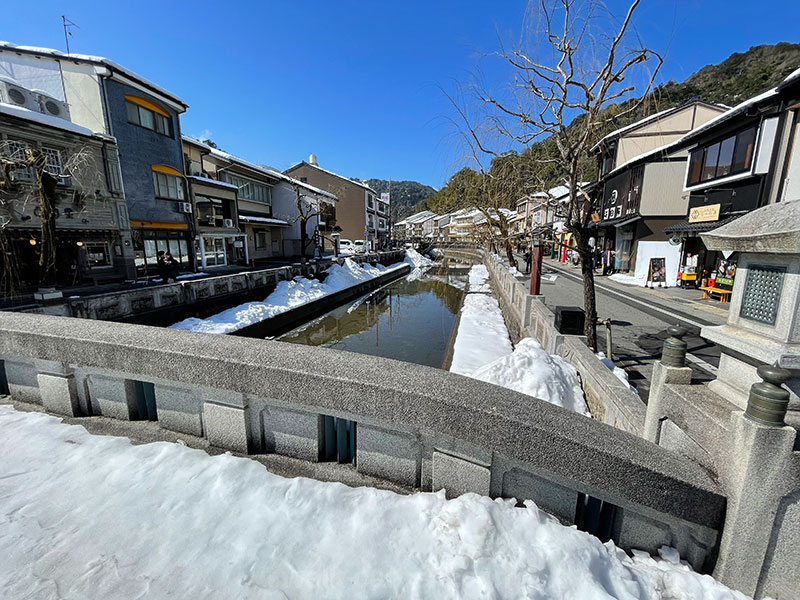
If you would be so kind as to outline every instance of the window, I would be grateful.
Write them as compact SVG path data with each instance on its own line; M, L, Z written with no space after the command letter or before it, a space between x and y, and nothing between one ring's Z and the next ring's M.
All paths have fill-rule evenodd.
M250 180L240 176L226 173L225 178L228 183L235 185L238 189L238 198L267 204L271 204L271 186Z
M108 242L90 242L83 244L87 254L88 263L90 267L97 267L108 266L112 265Z
M368 208L372 209L373 207L374 209L374 196L370 194L368 194L367 197Z
M268 232L261 230L255 232L255 249L257 250L266 249L268 244L267 233Z
M60 177L63 175L63 168L61 154L59 150L51 148L42 147L42 153L45 159L45 170L52 175L56 175Z
M113 193L120 193L122 190L121 178L119 161L116 158L108 157L106 164L107 165L108 181L109 190Z
M17 140L8 140L5 145L4 153L12 160L16 162L27 162L27 158L26 151L32 147L28 142ZM12 176L15 181L32 181L33 177L33 169L29 167L22 169L14 169Z
M713 144L695 149L690 153L687 186L691 186L703 182L744 172L750 171L753 159L757 127L751 127Z
M221 200L212 199L202 196L196 196L195 201L199 225L221 227L225 218Z
M158 165L153 167L153 173L155 193L156 197L178 200L184 200L185 196L183 180L178 171L170 167Z
M386 227L386 222L384 219L380 219L379 222L379 228L381 229L385 229Z
M157 132L164 135L171 136L171 129L169 113L154 102L146 99L133 96L125 96L128 122Z

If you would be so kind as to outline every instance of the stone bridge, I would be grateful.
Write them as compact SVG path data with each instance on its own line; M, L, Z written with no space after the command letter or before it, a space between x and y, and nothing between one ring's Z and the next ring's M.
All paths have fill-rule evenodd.
M655 551L663 544L673 545L698 570L712 569L726 508L726 499L706 470L662 447L598 421L512 391L433 368L383 358L264 340L209 335L138 325L43 315L0 312L0 359L13 400L43 405L49 412L89 418L97 414L125 420L156 419L162 428L206 437L211 445L246 454L275 453L317 462L329 455L326 416L355 422L352 453L357 471L424 491L446 489L449 496L472 492L497 497L529 499L567 524L593 519L620 547Z

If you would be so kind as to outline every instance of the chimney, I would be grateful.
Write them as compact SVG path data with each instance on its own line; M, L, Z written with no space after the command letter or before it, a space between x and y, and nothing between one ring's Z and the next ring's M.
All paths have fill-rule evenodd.
M309 159L309 164L312 165L317 166L317 158L315 154L310 154Z

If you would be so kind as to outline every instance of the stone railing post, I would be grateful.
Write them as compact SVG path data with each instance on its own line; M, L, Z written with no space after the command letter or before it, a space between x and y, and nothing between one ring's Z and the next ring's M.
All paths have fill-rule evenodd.
M659 444L661 435L661 427L667 411L664 405L667 393L666 386L670 384L686 385L691 382L692 369L686 366L686 359L687 343L682 339L688 332L686 328L676 325L668 328L667 332L671 335L665 341L662 353L662 359L654 363L644 429L641 434L647 440Z
M797 526L785 518L785 499L796 492L797 462L792 459L797 430L783 423L790 394L780 386L791 374L787 371L776 367L760 366L757 371L764 381L752 384L746 412L735 411L731 417L731 443L727 451L730 461L724 478L728 494L728 507L714 576L727 585L750 595L758 596L771 591L760 586L769 567L768 557L783 554L796 544ZM776 532L776 527L784 530L779 537ZM771 548L777 542L781 547Z

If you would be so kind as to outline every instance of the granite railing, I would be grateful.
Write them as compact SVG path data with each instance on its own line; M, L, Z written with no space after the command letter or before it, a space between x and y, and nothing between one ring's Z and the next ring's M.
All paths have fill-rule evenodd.
M90 418L95 415L132 420L143 418L139 391L145 383L152 389L150 418L166 429L206 437L210 444L242 453L276 453L316 462L326 456L325 416L356 422L355 467L358 471L422 490L446 489L450 496L466 492L531 500L567 524L575 522L578 504L589 496L613 508L607 511L611 536L620 547L655 551L663 544L675 546L686 560L699 569L711 567L727 501L703 468L647 441L600 422L519 393L437 369L371 356L264 340L210 335L130 324L19 313L0 313L0 356L13 400L41 404L47 411Z

